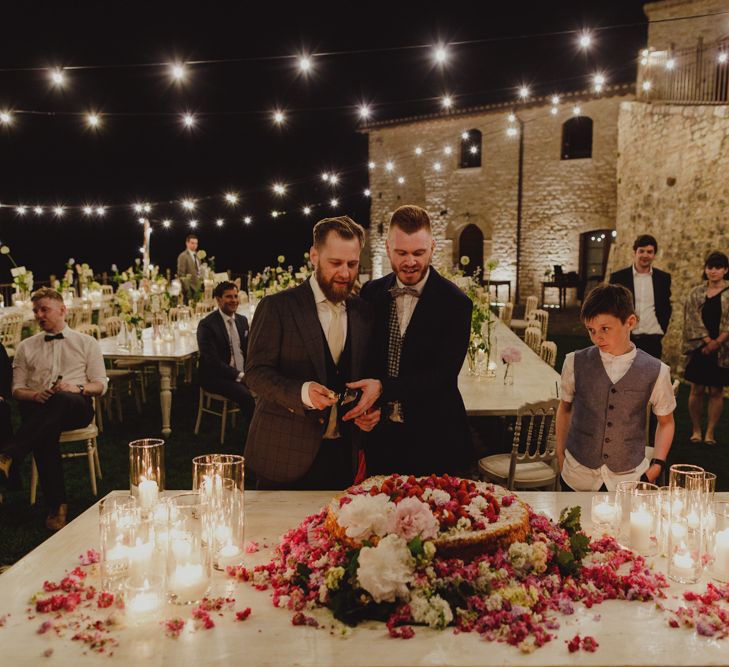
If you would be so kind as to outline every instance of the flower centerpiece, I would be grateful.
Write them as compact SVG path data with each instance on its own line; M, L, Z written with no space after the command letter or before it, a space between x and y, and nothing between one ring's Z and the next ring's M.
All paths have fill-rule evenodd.
M125 324L120 330L118 338L118 342L119 346L127 349L136 349L141 343L141 330L144 323L144 319L137 309L137 300L132 298L132 294L128 288L124 287L119 287L116 293L116 297L120 312L120 317Z
M16 304L21 305L28 302L33 288L33 273L25 268L25 266L19 266L10 253L10 247L6 245L0 245L0 253L6 256L12 265L11 274L15 288L15 294L14 299Z
M254 276L249 276L248 286L249 292L256 301L267 295L273 294L298 285L304 282L313 271L307 252L304 257L305 263L295 272L293 265L284 266L286 259L284 255L278 255L277 260L277 265L273 267L268 266Z
M580 528L580 507L563 510L558 523L536 512L503 489L498 497L496 486L448 477L406 478L398 475L382 479L365 494L363 487L353 487L332 502L339 504L336 531L331 522L332 505L309 517L283 537L271 561L249 569L241 565L228 568L229 574L260 589L273 588L273 605L293 611L294 625L320 625L315 616L306 615L319 608L326 608L342 623L353 627L365 620L385 621L391 637L408 638L414 636L413 624L437 629L453 627L455 632L478 632L484 639L509 643L528 653L556 638L562 616L573 614L578 601L589 607L608 599L651 600L665 597L666 577L649 569L643 557L621 548L611 536L592 541ZM443 535L468 536L477 524L488 526L517 502L525 509L528 530L510 544L495 540L493 547L476 552L471 558L454 556L441 546Z
M508 347L501 351L502 362L505 364L504 379L504 385L513 385L514 381L513 372L513 364L521 361L521 352L518 348L512 347Z

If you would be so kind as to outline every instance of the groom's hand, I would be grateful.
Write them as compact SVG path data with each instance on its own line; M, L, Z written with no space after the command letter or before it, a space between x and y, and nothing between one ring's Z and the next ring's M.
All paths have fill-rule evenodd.
M315 382L311 382L308 389L310 401L316 410L323 410L331 406L337 401L338 397L336 393L321 384Z
M380 381L375 379L366 379L345 384L349 389L362 389L362 396L357 404L341 418L345 421L356 419L360 417L371 408L382 393L382 385Z
M361 416L355 419L355 423L362 431L369 432L377 425L381 417L381 411L379 408L370 410Z

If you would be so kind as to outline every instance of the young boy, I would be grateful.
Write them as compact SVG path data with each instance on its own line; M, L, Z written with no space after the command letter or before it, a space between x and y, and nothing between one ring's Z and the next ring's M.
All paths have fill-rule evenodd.
M583 303L580 314L594 346L566 355L561 378L561 400L556 419L557 456L564 490L586 491L613 490L619 481L646 479L654 484L664 468L675 430L673 412L676 406L668 366L635 346L630 340L630 333L637 323L631 292L623 286L604 283L592 290ZM649 462L645 456L646 432L646 407L649 401L658 422L654 445L654 458Z

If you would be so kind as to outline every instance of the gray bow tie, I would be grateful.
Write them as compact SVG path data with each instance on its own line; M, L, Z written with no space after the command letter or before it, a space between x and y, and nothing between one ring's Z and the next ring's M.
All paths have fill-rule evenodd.
M411 287L405 287L401 288L397 287L389 288L389 291L392 297L395 298L402 295L409 295L417 298L421 295L415 288Z

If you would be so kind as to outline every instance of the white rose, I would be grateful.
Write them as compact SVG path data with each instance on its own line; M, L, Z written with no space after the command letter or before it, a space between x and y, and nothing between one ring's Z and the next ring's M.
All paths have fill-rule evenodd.
M431 492L430 497L434 502L438 506L442 506L451 500L451 496L448 492L441 489L433 489Z
M346 535L352 539L360 541L367 539L373 535L384 536L387 532L390 517L395 509L395 504L390 501L389 496L382 494L377 494L376 496L362 495L355 496L353 500L341 508L338 520L339 524L345 528Z
M377 603L384 601L393 602L397 599L408 600L409 596L408 584L413 580L414 561L404 539L396 535L392 534L383 538L376 547L363 547L359 555L357 576L360 586L371 595Z

